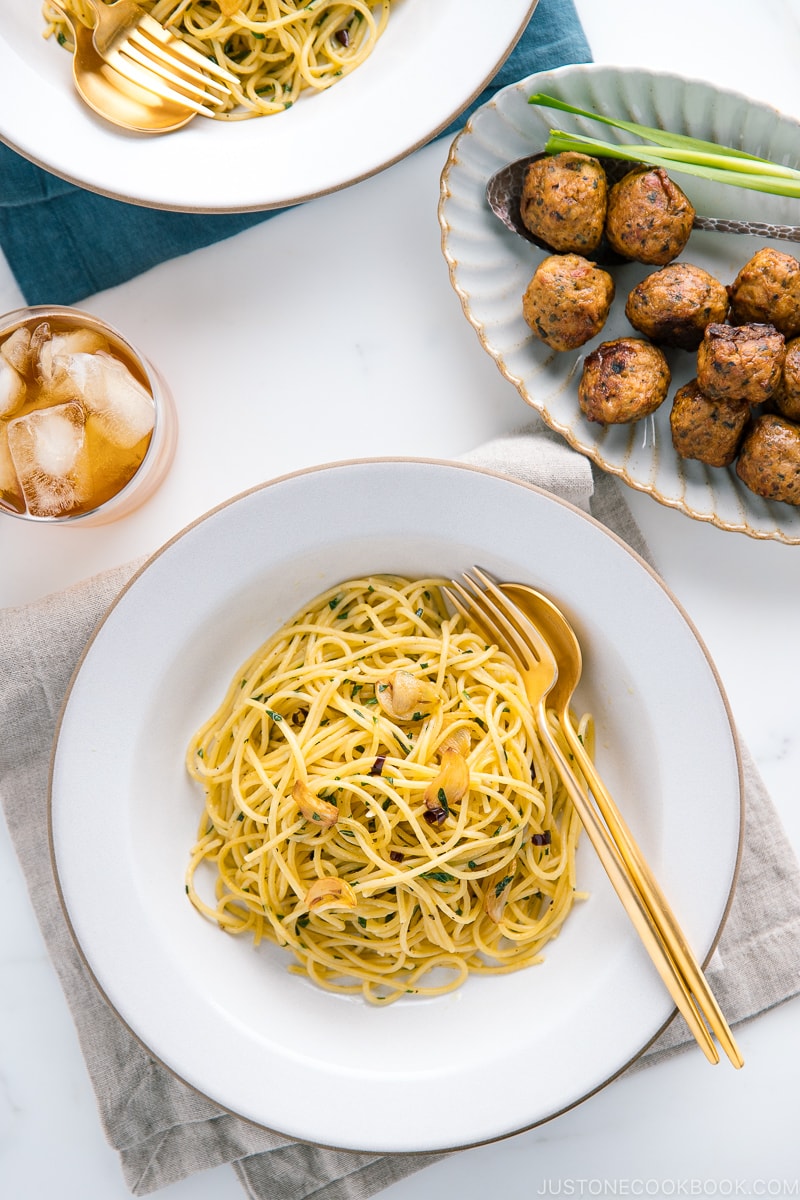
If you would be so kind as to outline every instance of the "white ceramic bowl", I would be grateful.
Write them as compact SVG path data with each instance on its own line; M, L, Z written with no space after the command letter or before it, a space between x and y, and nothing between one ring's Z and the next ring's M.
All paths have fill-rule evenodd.
M219 700L238 665L304 601L348 577L369 573L452 576L477 562L501 578L532 583L561 601L576 624L586 659L578 703L597 717L599 768L635 830L701 961L711 953L729 904L741 844L740 781L736 740L716 673L690 624L655 575L626 545L576 509L526 484L460 464L410 460L382 460L335 464L285 477L233 500L191 526L151 559L127 587L97 630L71 685L58 732L51 791L51 830L57 880L77 944L106 999L154 1056L221 1107L287 1135L327 1145L370 1151L430 1151L495 1139L548 1119L604 1085L656 1037L673 1012L669 998L587 843L578 849L579 886L590 892L535 968L500 977L472 977L458 991L433 999L408 997L379 1010L354 997L334 995L289 972L286 951L226 936L198 915L184 894L183 876L204 799L183 766L188 738Z
M71 59L54 41L43 41L40 4L0 0L0 138L54 173L95 191L150 206L193 211L241 211L287 205L335 190L373 174L400 159L446 127L481 91L511 50L537 4L535 0L505 0L487 21L485 4L475 0L397 0L388 27L368 61L323 94L302 97L291 109L279 116L229 123L198 119L177 133L157 137L127 133L103 122L79 99L72 84Z

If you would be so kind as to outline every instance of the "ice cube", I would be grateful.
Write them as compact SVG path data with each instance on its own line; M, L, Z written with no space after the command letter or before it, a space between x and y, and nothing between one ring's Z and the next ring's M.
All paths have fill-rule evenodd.
M30 362L31 331L25 326L20 326L0 344L0 353L7 362L16 370L23 375L30 369Z
M42 341L39 351L38 369L40 377L45 384L51 384L57 380L63 365L57 360L78 353L91 353L108 349L108 341L102 334L92 329L82 326L66 332L52 333L50 337Z
M83 452L85 441L85 417L80 403L72 401L49 409L33 411L10 421L8 425L8 445L29 513L36 516L55 516L72 510L87 502L91 492L91 473L87 455Z
M4 357L0 357L0 417L9 417L24 403L26 388L25 382L19 373Z
M155 411L152 396L138 381L122 361L104 352L89 353L79 352L54 358L54 364L63 364L67 375L87 413L95 416L106 437L116 445L126 449L134 446L153 430Z
M25 512L24 500L8 445L7 428L4 423L0 423L0 503L18 512Z

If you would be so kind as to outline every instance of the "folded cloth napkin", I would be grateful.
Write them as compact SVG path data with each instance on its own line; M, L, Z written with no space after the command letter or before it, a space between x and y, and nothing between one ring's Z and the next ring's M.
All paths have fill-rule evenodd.
M0 143L0 246L28 304L70 304L131 278L164 261L225 238L264 220L282 210L221 214L178 213L137 206L83 190L47 172ZM590 62L590 50L571 0L541 0L515 48L489 86L443 134L452 134L462 125L471 111L502 87L536 72L566 64Z
M107 1139L119 1152L126 1184L135 1195L146 1194L208 1167L231 1162L250 1200L363 1200L444 1156L435 1154L379 1155L330 1150L293 1142L230 1115L190 1089L152 1059L102 999L75 948L57 897L50 858L40 852L47 839L47 798L50 749L62 700L72 673L97 622L140 563L115 569L28 607L0 610L0 799L25 875L36 914L75 1021ZM800 992L800 871L775 810L754 765L744 751L746 817L744 848L736 893L707 977L727 1016L734 1023L749 1019ZM517 434L497 440L466 456L466 461L541 486L586 509L646 558L648 553L616 479L596 471L537 420ZM677 1017L630 1070L643 1068L694 1043L681 1017Z

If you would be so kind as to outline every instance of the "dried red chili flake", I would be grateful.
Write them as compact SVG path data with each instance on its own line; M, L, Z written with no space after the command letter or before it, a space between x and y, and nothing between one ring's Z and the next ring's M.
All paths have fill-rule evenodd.
M432 825L439 824L445 821L448 815L447 811L442 806L437 806L426 811L423 816L427 823Z

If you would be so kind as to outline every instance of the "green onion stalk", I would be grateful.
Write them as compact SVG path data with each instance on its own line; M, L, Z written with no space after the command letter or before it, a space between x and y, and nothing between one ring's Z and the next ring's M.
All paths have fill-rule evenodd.
M720 144L604 116L580 108L541 93L530 96L528 103L581 116L624 131L654 144L612 143L585 135L552 129L544 149L549 155L571 150L595 156L633 161L760 192L800 198L800 170L773 162Z

